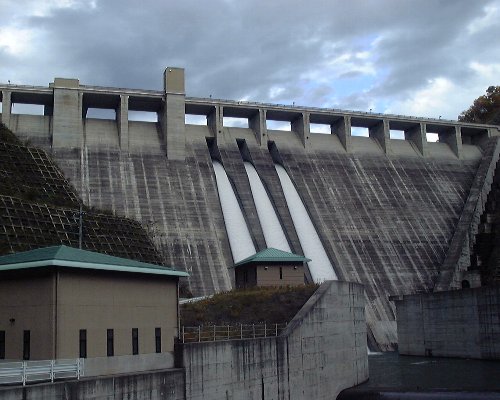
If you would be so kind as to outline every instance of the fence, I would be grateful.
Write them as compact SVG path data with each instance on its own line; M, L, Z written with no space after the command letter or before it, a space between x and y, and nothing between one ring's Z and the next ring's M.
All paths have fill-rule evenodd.
M23 386L28 383L44 381L48 381L52 382L57 379L72 378L78 379L83 376L84 366L84 359L80 358L78 359L68 359L50 360L30 361L8 362L0 362L0 384L23 384Z
M237 325L208 326L188 327L183 326L181 333L181 343L225 340L270 337L278 336L285 328L287 324L285 323L280 324L249 324L245 325L241 324Z

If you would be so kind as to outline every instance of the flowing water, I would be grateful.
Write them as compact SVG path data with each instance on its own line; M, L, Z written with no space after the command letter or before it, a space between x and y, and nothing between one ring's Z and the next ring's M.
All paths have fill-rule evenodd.
M255 247L239 204L228 177L221 163L217 161L213 161L213 166L216 178L217 186L226 229L234 262L238 262L256 253Z
M275 167L278 174L288 207L302 248L305 256L313 260L308 263L311 276L314 282L318 283L327 280L337 280L337 276L322 244L318 234L302 201L295 187L286 171L281 165L275 164Z
M244 162L245 169L250 183L251 190L258 216L263 232L267 247L270 247L289 252L292 252L285 235L274 208L270 200L267 192L258 174L253 165L249 162Z

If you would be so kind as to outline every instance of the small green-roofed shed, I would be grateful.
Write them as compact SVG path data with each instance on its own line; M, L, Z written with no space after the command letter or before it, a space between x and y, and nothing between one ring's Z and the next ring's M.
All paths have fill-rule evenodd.
M169 267L58 245L8 255L0 256L0 331L5 339L0 342L0 353L4 358L14 360L47 360L61 358L87 358L110 357L109 362L114 365L113 356L147 355L174 352L174 339L178 334L179 323L178 306L178 291L179 279L189 275L185 272Z
M303 256L273 248L268 248L234 264L236 286L240 288L255 286L294 286L304 284L304 264L312 260Z

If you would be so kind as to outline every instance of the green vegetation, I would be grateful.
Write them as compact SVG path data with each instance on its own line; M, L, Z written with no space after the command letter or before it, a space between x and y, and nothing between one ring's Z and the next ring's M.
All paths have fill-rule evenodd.
M462 122L467 122L500 125L500 86L489 86L485 95L478 97L470 107L459 115L458 120Z
M82 203L76 191L66 179L57 165L44 150L29 146L29 141L20 141L5 125L0 125L0 255L60 244L77 247L79 243L79 210ZM82 206L86 213L83 219L83 248L89 250L125 258L129 258L161 265L164 261L140 223L91 207Z
M181 305L181 324L185 326L238 324L248 324L265 322L273 324L286 322L290 321L311 296L319 285L305 285L293 287L272 287L268 288L258 287L247 289L241 289L217 294L210 298L193 303Z
M0 176L1 180L0 195L18 198L33 203L46 204L65 207L79 207L79 201L75 192L58 169L43 150L31 147L20 141L11 131L1 124L0 129Z

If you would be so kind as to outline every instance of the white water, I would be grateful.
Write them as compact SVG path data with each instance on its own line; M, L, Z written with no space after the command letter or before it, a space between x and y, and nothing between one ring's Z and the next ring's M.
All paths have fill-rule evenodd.
M281 165L275 164L275 167L278 174L288 207L302 247L305 256L313 260L308 263L311 276L314 282L318 283L327 280L336 280L338 279L331 263L321 242L317 232L302 201L285 169Z
M256 253L255 247L252 240L241 209L227 175L221 163L217 161L213 161L213 166L216 178L219 196L220 201L227 233L233 257L235 263L240 261Z
M252 164L248 162L243 162L249 179L251 190L258 216L263 232L266 244L268 248L271 247L288 252L292 252L282 228L273 206L268 196L268 194L257 172Z

